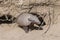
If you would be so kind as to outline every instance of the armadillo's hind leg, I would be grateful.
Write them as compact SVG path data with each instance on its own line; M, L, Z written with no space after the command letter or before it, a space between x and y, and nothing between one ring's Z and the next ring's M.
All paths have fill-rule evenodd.
M34 24L30 23L32 24L28 25L29 32L30 31L34 30Z
M27 33L29 32L29 27L27 26L23 26L17 25L21 28Z
M29 27L23 27L24 30L27 34L29 31Z

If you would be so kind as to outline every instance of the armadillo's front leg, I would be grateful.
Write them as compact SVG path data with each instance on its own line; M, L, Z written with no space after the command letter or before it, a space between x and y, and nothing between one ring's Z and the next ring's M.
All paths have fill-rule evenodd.
M42 30L43 30L43 26L47 24L43 21L39 26L39 29Z
M39 28L38 26L38 30L43 30L43 26L42 28L41 24L38 24Z

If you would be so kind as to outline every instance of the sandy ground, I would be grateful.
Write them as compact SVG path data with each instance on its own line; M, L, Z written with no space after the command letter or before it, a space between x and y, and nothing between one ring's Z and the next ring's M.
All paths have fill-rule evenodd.
M9 25L5 24L4 26L2 25L1 24L0 31L0 40L59 40L60 38L60 24L58 23L59 24L52 25L49 30L46 34L42 34L45 33L43 32L47 30L44 30L40 31L42 30L34 30L28 33L25 33L25 31L18 27L17 28L17 24L16 27L14 23L12 27L11 25L13 24ZM3 26L3 27L2 28L2 26ZM14 27L13 28L13 26L14 26Z
M2 24L0 25L0 40L60 40L60 0L59 1L55 2L55 0L52 1L52 0L50 0L50 2L55 3L56 6L52 6L52 8L54 9L54 13L55 15L54 15L54 19L52 18L52 21L54 21L54 24L50 25L50 28L46 34L43 34L47 29L49 26L45 25L43 30L33 30L33 31L31 31L29 33L25 33L25 31L19 27L18 27L18 24L15 23L12 23L12 24ZM18 2L15 2L16 0L14 0L12 2L10 1L5 2L4 4L2 3L2 4L0 4L0 12L1 14L0 15L7 14L10 13L12 15L16 17L19 15L20 12L28 11L28 10L24 10L23 11L19 8L20 7L20 4L18 4ZM43 13L44 12L44 13L48 11L43 11L44 7L40 7L40 9L39 9L39 7L37 9L39 9L40 11L39 12ZM48 0L47 1L42 0L42 2L47 2ZM33 12L36 12L34 11L35 10L34 8L32 9L33 10ZM34 1L31 1L32 4ZM40 9L43 8L42 11ZM11 5L10 2L13 4ZM28 5L28 2L27 3L25 2ZM40 0L39 2L41 2ZM49 7L51 7L50 5ZM49 10L47 9L47 10ZM27 0L26 0L27 1ZM38 2L38 1L37 1ZM18 5L17 5L18 4ZM46 9L45 9L46 10ZM43 11L43 12L42 12ZM12 14L13 13L13 14ZM45 18L46 19L46 18ZM46 22L47 22L47 21Z

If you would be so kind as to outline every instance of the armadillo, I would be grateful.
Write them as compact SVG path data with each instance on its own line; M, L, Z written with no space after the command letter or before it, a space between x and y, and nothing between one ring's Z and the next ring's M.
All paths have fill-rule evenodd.
M31 24L31 23L34 24L40 24L40 22L37 16L35 15L29 14L27 13L23 13L19 15L16 20L17 24L18 24L26 29L28 29L27 26ZM25 31L27 32L28 30ZM31 25L31 27L32 27L32 26Z

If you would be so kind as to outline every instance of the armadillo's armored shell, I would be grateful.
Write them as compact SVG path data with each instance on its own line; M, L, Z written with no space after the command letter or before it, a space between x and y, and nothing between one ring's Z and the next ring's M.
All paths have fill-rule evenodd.
M40 21L37 19L39 18L31 14L25 13L24 13L20 15L19 16L17 19L17 23L21 26L27 26L31 24L32 22L40 24Z

